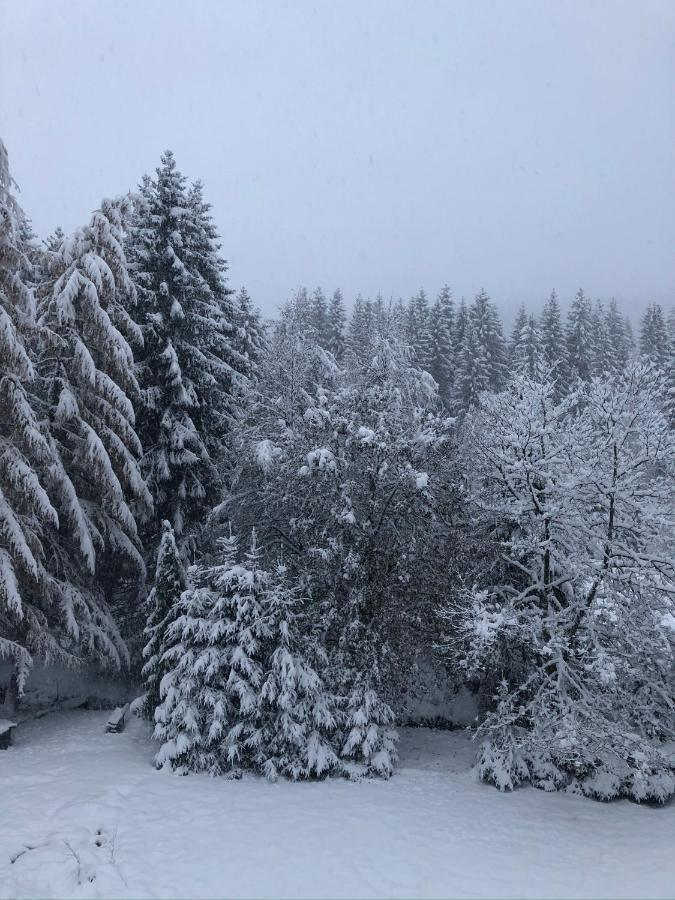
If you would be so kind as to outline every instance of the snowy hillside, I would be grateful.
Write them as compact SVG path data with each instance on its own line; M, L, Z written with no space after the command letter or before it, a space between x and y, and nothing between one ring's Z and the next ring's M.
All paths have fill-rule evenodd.
M605 805L561 793L552 795L527 787L507 796L472 780L469 769L474 750L466 733L408 729L401 733L399 772L389 781L276 783L248 777L239 781L196 775L183 777L153 770L145 724L134 718L122 735L104 734L105 712L57 713L21 726L14 747L0 755L0 897L448 897L673 897L675 882L675 805L653 808L622 801Z

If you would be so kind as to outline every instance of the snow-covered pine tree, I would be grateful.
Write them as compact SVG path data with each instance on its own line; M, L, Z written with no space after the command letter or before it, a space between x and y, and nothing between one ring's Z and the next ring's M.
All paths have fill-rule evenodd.
M227 650L229 669L226 688L233 709L231 725L224 737L224 747L230 766L238 768L255 768L263 745L261 692L267 657L267 649L271 633L270 621L264 603L271 576L262 566L262 556L254 528L249 547L242 564L232 563L227 559L224 564L205 570L205 576L221 598L216 610L224 623L220 628Z
M612 348L610 342L607 323L607 315L602 302L598 298L593 305L592 318L593 373L596 376L602 376L613 371Z
M648 306L642 318L640 326L639 348L640 354L654 366L659 372L665 372L669 359L669 340L668 329L661 305L654 302Z
M542 362L549 380L555 380L557 397L560 396L566 387L568 380L567 349L564 329L560 307L556 292L552 291L544 305L540 319L540 327L542 354Z
M394 714L389 704L383 700L378 685L380 680L378 674L378 655L375 651L373 635L369 635L361 622L357 621L350 627L347 638L352 644L352 650L344 650L337 658L342 666L346 667L341 679L347 689L343 702L343 714L342 731L344 738L340 753L347 772L353 779L364 775L375 775L386 778L392 776L398 757L397 747L398 735L394 727ZM353 648L358 648L355 654Z
M135 710L154 722L155 712L161 703L160 684L168 669L168 664L165 655L170 646L168 636L169 631L178 615L179 603L182 593L187 589L187 579L170 523L165 520L162 524L163 530L158 552L154 584L146 602L148 612L144 632L146 643L143 651L144 665L142 671L143 682L145 689L144 694L135 703Z
M48 467L52 460L51 449L42 429L31 392L36 377L26 341L30 329L35 330L35 299L31 284L32 268L28 254L30 249L21 236L22 211L14 198L6 148L0 139L0 659L11 661L12 673L5 695L0 702L11 713L17 700L21 695L34 652L49 658L59 646L54 643L46 613L49 609L48 581L44 568L43 535L45 528L58 528L58 516L45 488L48 482ZM61 628L66 632L67 618L61 614Z
M396 302L392 304L390 318L391 326L390 331L391 339L402 343L406 343L406 332L408 316L406 302L400 297Z
M533 314L528 314L526 318L517 344L514 348L512 364L514 372L524 373L533 379L542 377L545 371L541 343L541 337L537 317Z
M633 345L632 334L629 324L619 311L616 300L612 297L606 316L606 329L609 348L608 373L616 375L624 371L633 353Z
M515 371L515 364L516 358L520 357L520 349L527 323L528 316L524 302L518 308L512 329L508 349L509 367L511 372Z
M234 343L235 349L242 362L242 373L252 385L258 380L267 346L267 340L259 311L255 308L246 288L242 287L237 294L235 302L234 320L236 328Z
M477 339L472 319L468 314L462 324L462 336L456 358L453 389L453 411L458 414L467 410L477 403L479 395L490 388L488 360L484 348Z
M222 774L230 770L224 749L224 739L232 721L232 708L226 689L230 660L227 648L223 642L223 623L216 609L220 597L205 586L195 586L184 591L175 608L175 619L164 634L168 647L160 662L167 670L160 683L161 704L156 710L153 736L161 745L155 757L156 768L169 768L184 775L194 772L205 772L212 775Z
M280 776L294 780L321 777L340 770L341 765L333 746L338 726L336 701L324 685L320 672L326 665L326 655L313 637L299 588L291 582L287 568L279 563L272 573L262 604L269 629L269 648L265 666L266 672L260 690L262 700L261 713L262 722L260 747L256 755L258 767L268 779L273 780Z
M568 313L566 327L566 345L570 383L578 378L584 381L589 381L593 375L594 363L593 327L592 305L590 300L580 288L575 296Z
M454 304L450 288L445 284L432 306L429 315L429 330L431 338L430 372L439 386L439 395L448 408L451 404L454 369L454 354L453 350L454 328Z
M338 362L341 362L345 349L345 327L347 318L341 291L337 288L331 298L328 310L328 335L327 348L333 355Z
M390 332L389 312L387 306L381 293L378 293L375 300L372 305L373 323L374 334L380 337L388 336Z
M286 427L290 427L291 423L304 412L308 396L312 396L316 386L331 382L338 372L334 358L313 342L311 328L308 322L308 307L306 295L298 293L282 306L279 320L275 324L261 367L261 377L257 395L266 397L265 403L257 402L250 411L249 422L260 434L261 438L266 437L265 430L270 419L276 423L280 416Z
M430 371L432 356L432 337L429 325L429 303L425 292L422 288L409 302L407 312L407 322L406 337L408 345L412 348L415 354L417 365L426 371Z
M155 501L155 524L147 538L151 556L159 539L160 521L170 520L181 552L190 550L193 528L220 484L213 458L225 440L234 406L234 385L248 364L237 350L236 309L225 281L226 266L219 254L217 236L199 183L188 189L185 177L178 171L172 152L164 153L154 179L146 177L141 186L135 226L129 244L138 295L139 320L145 341L138 363L138 375L143 392L140 433L145 450L143 468Z
M665 387L665 408L672 429L675 429L675 309L673 309L668 319L669 349L669 356L666 368Z
M503 389L507 376L507 350L504 338L502 325L497 309L483 289L476 296L469 310L469 317L472 324L475 342L480 350L480 354L486 368L487 383L490 390L494 392Z
M345 352L350 365L362 368L367 365L372 357L373 341L374 336L371 329L372 319L372 313L371 304L360 295L356 297L348 325Z
M57 250L48 251L47 273L39 285L40 341L37 362L41 400L54 459L50 464L50 487L61 525L45 536L51 595L55 599L53 616L60 605L70 636L91 655L119 666L128 656L106 602L123 602L122 616L133 613L126 605L137 600L139 584L146 574L136 522L150 515L153 502L139 469L140 446L132 401L139 393L130 341L140 346L143 336L126 309L133 308L135 295L123 248L124 235L132 208L129 199L104 200L88 225L75 231ZM119 597L124 587L128 595Z
M213 460L220 453L229 432L232 421L238 410L236 394L250 365L250 360L240 354L238 348L239 340L240 310L233 290L227 286L227 264L221 254L222 247L211 213L211 205L203 199L203 183L198 180L188 189L188 204L191 211L189 242L190 259L203 292L202 305L193 302L191 312L200 322L193 325L199 351L195 358L196 375L194 381L200 403L200 409L196 421L205 435L205 443ZM255 322L249 321L249 327L255 327Z
M315 342L321 347L326 350L330 350L330 333L328 315L328 304L325 296L321 288L317 286L310 299L311 307L312 329Z

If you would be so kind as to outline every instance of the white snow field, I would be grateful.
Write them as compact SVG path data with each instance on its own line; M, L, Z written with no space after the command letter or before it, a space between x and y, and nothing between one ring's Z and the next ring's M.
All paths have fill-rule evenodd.
M72 711L28 722L19 727L14 747L0 753L0 897L675 897L675 805L652 809L625 802L602 804L571 795L549 795L528 787L507 796L472 780L469 766L475 749L466 734L404 728L401 735L399 772L389 781L272 784L251 777L236 781L198 776L181 777L153 770L147 724L133 718L122 734L105 734L106 712Z

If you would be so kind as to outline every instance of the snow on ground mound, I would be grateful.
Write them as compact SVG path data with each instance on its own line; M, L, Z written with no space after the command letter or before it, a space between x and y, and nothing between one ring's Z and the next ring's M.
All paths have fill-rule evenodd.
M401 768L391 781L272 784L251 777L236 781L198 776L180 777L153 770L146 723L133 719L123 734L105 734L106 712L76 712L57 714L21 725L12 749L0 753L0 897L451 897L673 897L675 893L675 804L658 810L622 802L605 805L570 795L550 795L528 788L507 796L473 781L469 771L475 748L464 733L403 729L400 750Z

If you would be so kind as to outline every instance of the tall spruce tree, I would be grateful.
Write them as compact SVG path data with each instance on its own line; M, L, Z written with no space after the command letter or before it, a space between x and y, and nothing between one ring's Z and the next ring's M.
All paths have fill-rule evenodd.
M53 456L50 469L60 526L45 536L52 593L67 610L69 629L90 652L117 665L127 660L127 652L109 610L111 605L117 607L122 619L134 615L139 586L146 574L137 525L152 513L152 499L139 469L140 446L132 401L139 398L131 344L142 344L141 331L129 314L135 303L135 289L128 273L123 241L132 209L128 199L117 201L104 201L87 226L77 230L54 251L50 251L38 292L41 334L37 364L42 400Z
M310 301L311 306L312 329L315 342L324 349L330 349L329 345L330 341L330 334L328 314L328 304L325 296L321 288L317 287L313 293Z
M489 389L489 369L488 362L484 347L478 342L472 319L467 315L462 327L462 338L457 351L453 391L453 412L458 413L464 412L476 404L481 393Z
M345 327L347 318L341 291L337 288L331 298L328 310L328 335L327 348L333 355L338 362L341 362L345 351Z
M35 298L31 284L32 272L28 246L21 236L22 211L14 198L6 148L0 139L0 658L13 664L7 693L0 701L10 713L23 690L33 653L52 655L52 634L45 613L50 607L42 539L45 528L58 526L58 515L46 490L48 470L52 457L50 445L42 429L32 393L35 381L35 370L26 345L27 330L35 328Z
M541 335L537 318L534 314L528 314L525 318L517 344L513 349L512 367L514 372L527 375L531 379L542 378L545 369L541 344Z
M264 677L260 689L261 740L256 756L256 766L270 781L282 776L293 780L322 777L341 768L333 743L339 725L335 699L325 688L319 669L326 666L326 655L313 639L298 588L291 580L286 567L279 563L271 573L269 586L262 599L263 616L269 629Z
M593 306L592 319L593 370L595 377L612 372L612 349L609 336L607 318L603 303L598 299Z
M454 305L450 288L445 284L431 308L429 316L429 329L431 341L430 372L439 386L439 395L445 404L449 406L451 402L453 382L454 360L453 340L454 336Z
M158 552L154 584L146 602L148 612L144 633L146 644L143 651L144 663L142 674L145 692L135 703L136 709L145 717L154 721L155 712L161 703L160 685L169 668L165 654L171 645L170 639L171 627L178 616L179 604L182 593L187 589L187 579L170 523L165 520L162 524L163 530Z
M606 329L609 352L607 372L616 375L624 371L631 357L633 349L632 344L632 335L630 327L627 321L619 311L616 301L613 297L609 305L606 316Z
M355 300L347 331L346 353L350 363L360 367L367 366L371 358L373 346L372 321L372 310L369 303L359 294Z
M654 367L662 372L666 370L669 358L669 339L668 330L662 307L658 304L654 303L648 306L641 321L639 344L640 354L651 363Z
M560 307L556 292L552 291L544 305L540 319L540 326L542 357L542 363L547 372L548 378L555 382L555 392L558 397L568 382L567 349L564 329Z
M214 459L225 439L234 408L234 386L247 370L247 361L238 350L236 307L225 282L226 265L219 255L216 233L199 182L190 189L169 150L162 157L154 179L146 176L141 186L135 228L130 242L134 276L138 287L138 308L145 344L138 360L138 377L143 389L140 432L144 448L143 468L155 501L155 522L146 539L151 554L158 542L161 520L170 520L181 550L189 553L193 545L193 527L210 503L217 498L220 482Z
M591 301L580 288L575 296L568 313L566 328L566 343L568 358L568 369L571 380L580 379L588 382L594 374L595 358L595 353L593 341L593 318Z
M417 363L424 370L429 371L432 364L432 337L430 329L428 300L424 290L420 290L410 301L408 305L407 326L407 341L410 347L414 350Z
M475 341L480 350L483 363L486 367L487 387L493 391L501 390L506 380L507 372L507 353L502 326L497 309L485 291L481 290L474 299L469 311Z
M520 346L526 329L528 317L525 305L521 304L517 311L511 333L508 349L509 366L512 372L515 370L516 359L519 355Z
M267 340L259 311L255 308L246 288L242 287L237 294L235 302L234 317L235 330L234 343L243 375L253 384L258 380L262 363L267 347Z

